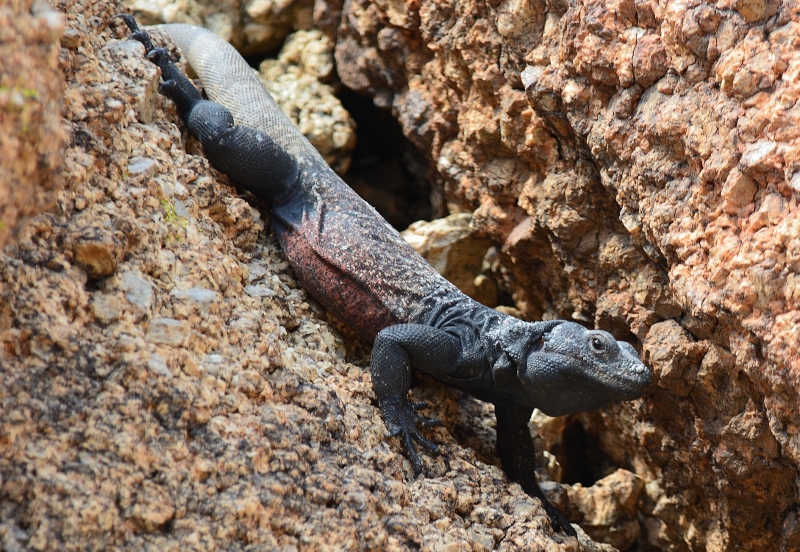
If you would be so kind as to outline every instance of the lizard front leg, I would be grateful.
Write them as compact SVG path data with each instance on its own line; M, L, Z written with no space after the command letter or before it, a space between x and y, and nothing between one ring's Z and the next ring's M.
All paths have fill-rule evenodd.
M559 529L570 536L577 536L576 532L565 515L546 498L536 479L535 470L535 449L528 425L534 408L511 403L496 403L495 408L497 423L497 452L504 470L511 480L520 484L526 493L539 499L548 515L555 529Z
M400 324L386 328L379 332L374 343L371 359L371 378L382 415L391 436L400 436L416 475L422 472L422 462L414 446L415 441L432 454L439 454L439 448L419 431L418 425L435 425L439 420L421 418L415 411L415 406L408 402L407 397L410 387L410 366L432 375L445 375L452 372L457 368L460 356L458 340L446 332L429 326L416 324Z

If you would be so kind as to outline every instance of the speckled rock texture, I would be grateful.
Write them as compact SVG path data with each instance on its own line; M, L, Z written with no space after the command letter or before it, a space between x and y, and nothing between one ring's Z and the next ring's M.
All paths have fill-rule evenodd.
M437 169L451 213L472 213L470 235L495 246L490 271L526 318L574 318L637 344L657 377L644 399L567 419L536 419L544 473L554 477L597 465L591 481L572 485L544 484L549 496L593 537L625 550L800 551L800 331L800 212L800 8L794 0L693 2L618 1L340 1L204 4L182 1L136 3L153 20L203 22L251 53L277 48L291 30L318 26L329 38L340 80L394 113L407 135ZM362 359L297 284L256 210L232 192L180 132L172 107L155 94L157 73L109 20L120 6L86 0L63 0L55 7L67 15L57 71L49 54L61 31L53 18L29 64L1 66L44 74L37 114L63 90L64 123L48 122L54 141L36 140L44 183L66 182L55 196L26 195L14 201L51 201L53 213L37 218L0 257L0 544L7 550L92 549L578 549L591 546L553 536L537 503L506 482L492 454L491 408L432 385L415 390L446 424L434 433L447 455L430 463L431 478L414 480L396 442L385 439ZM30 1L0 5L4 23L30 19ZM43 27L9 25L12 46ZM30 103L0 89L0 106ZM58 147L60 127L70 130L65 151ZM0 126L22 129L4 110ZM290 56L279 71L303 65Z
M336 40L337 71L343 82L394 112L406 134L437 167L451 212L473 212L473 227L499 245L500 282L528 318L573 318L637 343L654 372L656 384L641 401L574 418L617 467L630 470L644 481L639 546L667 550L800 550L800 339L800 208L800 7L796 1L656 1L642 0L458 1L425 0L409 3L353 0L329 3L328 12L343 10L339 26L325 27Z
M114 2L57 0L53 7L65 15L66 29L59 56L63 124L70 132L62 166L64 186L53 198L54 209L28 223L16 244L0 252L0 548L10 551L53 550L611 550L610 546L554 535L541 505L508 482L492 454L491 407L431 384L414 391L416 399L428 399L445 426L432 432L445 454L426 463L429 476L415 479L396 439L387 439L371 389L363 348L330 328L325 314L299 286L258 211L235 193L182 133L172 104L157 94L158 72L113 16L123 8ZM15 5L21 19L28 6Z
M59 170L63 162L62 148L67 135L60 117L60 99L64 84L60 76L58 64L59 41L69 42L73 38L69 35L62 37L64 30L64 17L45 4L30 0L8 0L0 4L0 248L16 239L25 222L32 216L52 205L53 191L58 188L61 180Z

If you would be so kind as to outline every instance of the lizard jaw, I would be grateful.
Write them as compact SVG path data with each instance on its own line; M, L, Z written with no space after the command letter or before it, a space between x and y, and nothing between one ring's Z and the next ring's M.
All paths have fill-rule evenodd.
M543 333L530 349L526 370L518 375L530 395L545 413L560 415L595 409L613 401L639 398L650 385L650 373L630 344L616 341L608 332L587 329L575 323L564 321Z

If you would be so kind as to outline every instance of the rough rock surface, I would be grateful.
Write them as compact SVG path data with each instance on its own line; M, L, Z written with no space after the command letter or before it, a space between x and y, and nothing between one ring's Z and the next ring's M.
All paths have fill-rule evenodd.
M327 325L324 314L299 286L256 210L234 192L183 139L173 106L157 94L158 70L144 59L141 44L124 39L124 27L112 17L122 8L113 2L57 0L54 7L65 15L67 28L59 59L64 125L72 136L63 161L64 188L56 194L54 210L31 221L16 243L0 253L0 547L5 550L611 550L606 546L553 534L543 508L506 479L491 452L490 408L473 400L456 410L458 394L432 384L414 392L417 399L427 398L445 425L432 436L443 445L444 455L425 461L429 476L415 479L396 439L386 439L365 367L344 360L350 343ZM479 450L463 447L464 442L479 443Z
M797 2L606 0L560 1L491 0L395 2L333 0L326 12L344 11L335 30L337 70L345 85L372 96L376 104L392 109L407 135L439 168L451 212L474 212L473 224L500 247L501 282L526 316L582 320L640 344L658 382L643 400L574 418L617 466L631 470L645 482L640 545L672 550L800 550L800 333L800 208L800 7Z
M347 173L356 141L355 124L334 94L331 86L324 83L332 81L334 69L333 45L329 38L318 30L294 32L287 40L276 59L263 61L259 68L259 76L283 111L308 139L337 173L342 174Z
M542 458L542 471L580 485L548 485L549 495L594 537L622 548L723 551L800 550L800 354L798 342L800 267L800 8L795 1L658 2L651 0L401 2L318 0L313 7L314 22L335 42L337 73L344 83L393 111L410 138L437 168L451 212L470 212L479 236L496 245L495 274L527 318L570 318L603 328L640 346L658 382L644 399L590 414L538 423L539 442L555 453ZM175 548L233 549L261 545L302 548L547 548L543 512L503 478L493 459L490 408L443 390L425 386L446 426L435 434L448 455L429 464L434 477L412 481L396 442L385 441L364 369L342 361L346 345L296 283L254 209L218 184L203 158L185 153L177 128L157 110L170 105L155 97L155 71L106 24L118 6L65 0L57 8L70 15L61 46L65 125L72 134L63 169L67 188L57 195L55 212L37 219L0 260L0 540L4 549ZM308 28L309 3L267 1L245 6L294 21L273 33L221 10L199 18L241 44L278 44L291 28ZM162 2L166 20L196 4ZM7 5L26 17L28 2ZM574 474L594 466L589 481Z
M441 274L456 285L463 292L474 299L490 307L496 307L498 301L497 284L491 273L491 265L485 260L493 255L489 251L492 245L490 241L485 238L476 237L470 226L472 217L465 212L429 222L419 221L414 223L402 233L403 237Z
M59 169L63 161L61 149L66 136L60 117L59 106L63 85L58 66L59 40L67 43L75 38L69 33L62 38L64 27L63 17L45 5L29 0L7 0L0 5L0 248L14 240L27 219L52 204L53 192L60 183Z

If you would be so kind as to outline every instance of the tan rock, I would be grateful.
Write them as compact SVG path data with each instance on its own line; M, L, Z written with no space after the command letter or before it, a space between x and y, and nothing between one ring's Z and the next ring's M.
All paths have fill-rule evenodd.
M637 517L640 506L640 495L644 486L643 480L627 470L620 469L600 480L590 487L585 488L579 484L567 488L570 500L583 517L581 525L589 536L599 541L608 543L621 550L629 548L639 536L640 528Z
M484 265L490 243L475 236L470 226L472 217L468 214L458 214L429 222L421 221L413 224L402 233L404 238L441 274L450 280L463 292L477 301L492 307L496 306L498 293L496 282L490 270L485 270Z
M310 31L299 31L290 36L282 48L277 59L264 61L260 67L260 77L282 109L334 169L341 174L346 173L351 161L351 155L356 143L355 123L334 94L332 87L323 83L331 79L333 70L333 43L318 30Z
M185 3L153 4L158 19L204 21L250 51L277 46L292 29L307 28L312 13L334 41L336 71L345 84L395 113L407 137L432 161L453 213L472 213L475 230L498 247L493 269L526 318L568 318L607 329L645 350L659 381L643 400L560 421L546 432L545 445L556 447L568 428L578 423L593 446L567 443L575 462L590 462L581 450L601 451L608 466L632 474L612 492L603 484L565 489L593 536L623 546L720 551L800 548L798 510L800 352L798 348L800 135L800 20L793 2L672 3L587 0L576 4L503 1L495 8L469 1L447 4L429 0L414 2L248 2L242 11ZM471 409L454 423L452 396L424 386L446 426L434 435L446 445L447 459L427 459L430 476L411 482L397 443L385 440L364 369L342 361L346 342L321 321L250 206L219 184L203 158L188 152L156 92L157 74L136 44L114 41L109 21L119 5L62 0L56 4L68 21L56 74L57 16L32 24L28 3L3 3L1 32L13 34L3 73L32 65L43 79L39 98L0 88L1 111L11 166L33 184L53 185L58 165L64 182L53 215L34 219L0 259L0 479L2 547L11 549L220 547L246 542L263 547L525 549L576 546L547 540L544 513L493 465L486 407ZM299 38L285 73L304 64L326 74L328 45ZM30 62L16 63L21 42L42 45ZM20 147L26 114L34 114L36 134ZM65 123L52 117L62 84ZM43 196L30 194L2 204L22 206ZM62 127L73 133L61 161ZM168 319L187 331L170 340ZM350 142L335 132L324 139L333 145Z
M60 100L64 86L60 76L59 58L59 42L65 29L64 17L50 8L46 3L38 3L31 0L9 0L0 7L0 86L0 196L0 248L16 240L30 217L56 205L56 193L62 182L62 175L58 170L64 161L62 148L67 139L67 131L60 117ZM79 39L73 34L65 38L65 47L76 47Z
M313 2L306 0L250 0L243 2L236 0L125 0L125 4L137 15L143 24L170 23L184 23L205 26L233 44L247 55L263 55L276 51L291 32L297 30L309 30L312 25Z

